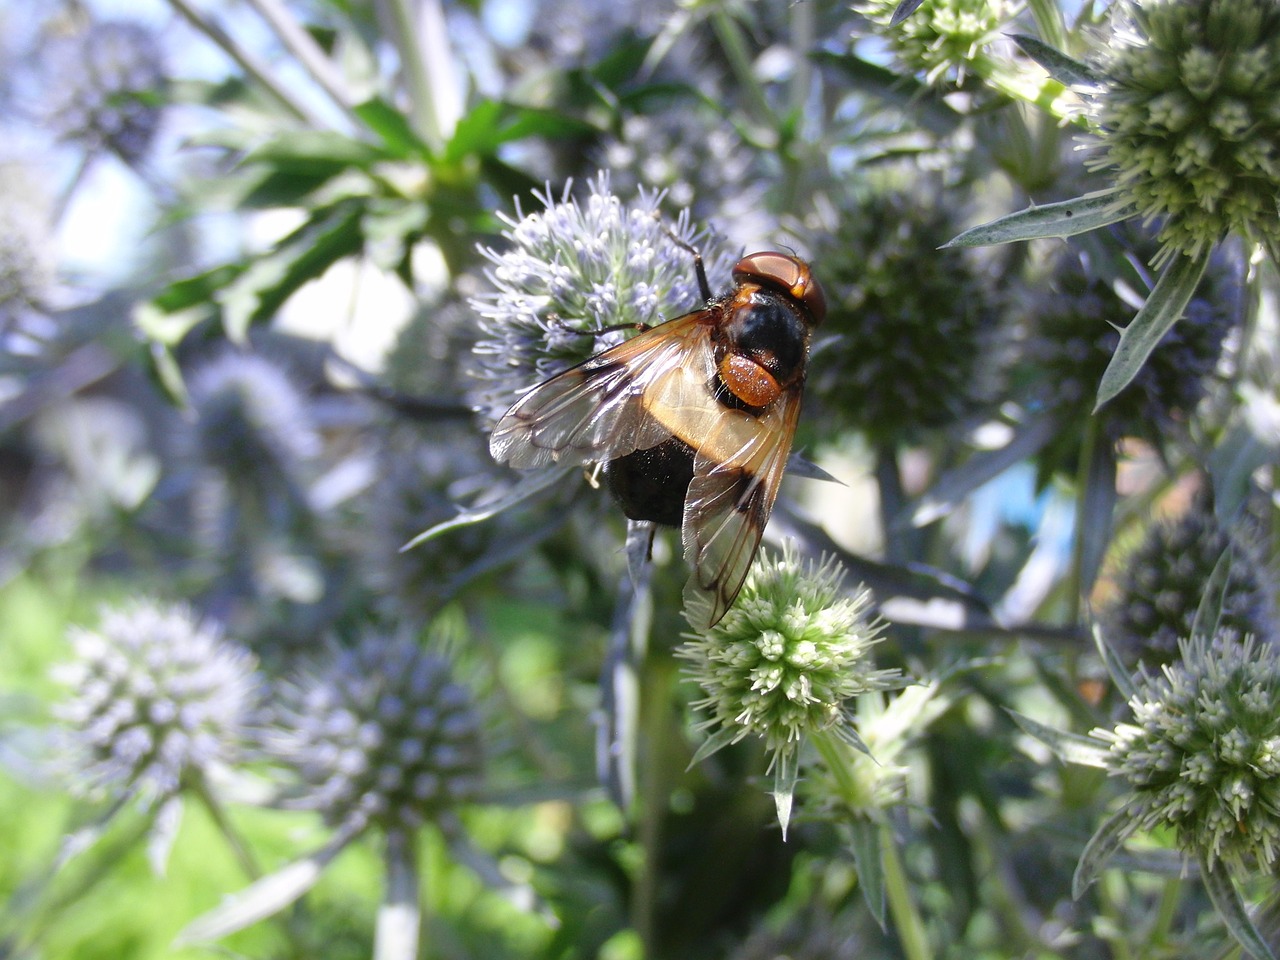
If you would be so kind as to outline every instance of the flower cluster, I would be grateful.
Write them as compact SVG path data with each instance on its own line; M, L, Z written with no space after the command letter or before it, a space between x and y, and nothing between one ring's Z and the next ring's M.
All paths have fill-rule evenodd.
M1173 520L1153 523L1141 544L1126 559L1117 586L1116 599L1101 612L1109 638L1122 654L1134 661L1140 660L1153 670L1178 656L1179 639L1191 636L1206 584L1213 582L1215 570L1228 550L1235 551L1230 568L1230 578L1223 593L1219 625L1241 635L1271 636L1274 628L1274 613L1259 565L1246 543L1228 533L1206 507L1194 507Z
M140 601L119 609L104 611L97 630L75 628L70 635L76 659L58 669L57 676L69 687L69 698L57 709L74 756L81 758L77 771L80 793L91 794L137 795L147 804L157 804L194 785L202 785L212 773L231 764L238 757L258 690L253 656L223 638L214 626L198 621L188 608Z
M659 215L660 194L643 192L629 205L611 192L609 178L604 173L589 183L589 194L584 204L566 194L558 203L548 194L539 197L546 209L511 220L504 234L511 246L503 253L487 247L482 251L492 264L487 272L497 292L472 301L487 337L476 344L477 375L483 382L475 402L489 420L497 420L524 389L625 338L624 328L656 324L699 307L700 297L690 247L703 238L693 231L685 214L669 228ZM710 256L707 271L714 278L728 273Z
M891 20L900 0L863 0L854 7L877 24L884 36L889 39L892 50L903 71L922 74L931 85L952 77L963 80L972 64L990 44L999 39L1003 28L1020 5L1006 0L937 0L923 4L899 24L891 26Z
M165 77L159 44L151 30L136 22L109 20L56 40L47 57L52 86L48 108L49 123L63 138L84 144L89 149L108 148L130 164L142 161L157 132L161 117L160 106L150 100L164 85Z
M1048 280L1019 300L1018 309L1030 319L1031 328L1024 359L1034 371L1033 381L1043 389L1035 404L1065 423L1082 422L1092 414L1098 384L1120 341L1119 329L1131 321L1133 306L1109 262L1063 247L1052 258ZM1232 332L1241 316L1241 278L1225 257L1214 257L1201 283L1198 294L1187 306L1183 320L1169 330L1127 388L1100 411L1102 428L1112 440L1137 435L1158 446L1186 437L1186 423L1211 388ZM1116 232L1125 247L1139 257L1151 249L1133 228L1121 227ZM1109 251L1121 262L1120 251Z
M1181 848L1204 856L1211 869L1218 861L1233 869L1274 868L1280 851L1280 647L1220 629L1212 638L1201 636L1181 641L1181 659L1156 673L1140 671L1130 703L1134 719L1110 731L1096 730L1092 735L1109 744L1107 766L1111 774L1127 781L1135 793L1126 814L1130 832L1166 827L1175 831Z
M699 726L704 729L718 728L717 738L728 744L752 735L761 738L773 758L794 757L803 737L849 725L851 699L869 691L898 688L906 683L898 670L875 670L868 653L880 639L881 625L870 616L871 592L862 587L847 595L843 589L844 573L832 559L801 561L789 545L782 554L756 563L735 604L715 627L683 644L676 655L687 661L686 675L700 685L706 695L693 706L711 713Z
M828 314L823 330L836 335L813 358L807 394L841 423L861 430L877 440L949 424L974 411L989 393L995 307L987 282L964 251L935 249L953 228L947 205L941 193L920 193L919 183L910 194L887 188L842 212L828 242L816 252L828 298Z
M478 715L467 690L451 680L448 663L409 640L389 640L371 633L353 647L336 651L325 663L293 682L281 684L269 709L262 739L266 754L297 776L301 784L291 805L320 812L329 824L356 832L374 823L386 829L413 829L437 817L442 811L476 798L481 766Z
M1113 169L1127 205L1135 208L1146 220L1161 219L1162 259L1177 253L1198 257L1233 231L1280 252L1280 223L1275 199L1280 191L1280 116L1274 107L1280 96L1280 7L1272 0L1150 0L1128 4L1129 18L1110 43L1103 45L1102 84L1095 101L1095 119L1102 135L1102 154L1096 164Z

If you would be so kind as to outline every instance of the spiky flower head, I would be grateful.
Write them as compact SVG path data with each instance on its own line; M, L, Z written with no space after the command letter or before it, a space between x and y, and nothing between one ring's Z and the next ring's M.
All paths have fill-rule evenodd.
M1093 104L1103 152L1097 164L1112 169L1127 205L1132 205L1147 220L1160 219L1161 261L1177 252L1197 258L1232 232L1267 245L1273 256L1280 255L1280 217L1277 213L1280 176L1280 6L1273 0L1143 0L1126 4L1127 17L1110 42L1100 45L1102 81Z
M1280 647L1220 628L1212 638L1203 635L1180 641L1181 658L1155 673L1142 668L1135 681L1135 691L1129 702L1134 719L1111 730L1094 730L1093 735L1109 745L1107 768L1112 775L1126 781L1134 794L1125 810L1127 824L1123 836L1135 831L1169 828L1184 851L1204 858L1211 869L1220 862L1232 870L1273 869L1280 854Z
M468 690L452 680L448 662L411 641L367 634L353 647L334 651L324 662L277 688L262 735L265 752L301 782L291 802L296 808L317 810L330 825L356 831L375 824L385 829L413 829L476 796L481 776L480 720Z
M816 251L829 301L824 329L834 335L813 357L806 395L824 408L822 421L860 429L877 441L949 424L977 410L989 394L998 340L994 333L997 310L976 262L964 251L936 249L955 227L943 191L885 188L847 207L834 222L830 240Z
M198 366L187 379L191 405L196 417L196 440L203 462L221 472L234 485L256 485L266 487L299 481L301 466L320 451L320 439L307 403L286 372L276 363L260 355L229 350Z
M901 23L890 24L900 0L858 0L852 6L878 26L878 34L887 40L900 69L905 72L923 75L927 83L934 84L950 79L963 81L991 44L999 40L1004 27L1022 5L1008 0L926 0Z
M719 746L753 736L762 739L772 761L794 759L804 737L830 731L838 735L850 727L854 698L865 692L903 687L906 682L898 670L876 670L869 654L881 637L881 625L871 614L872 594L863 586L849 593L843 590L844 572L832 558L801 561L788 543L781 554L757 561L735 604L718 624L700 636L691 636L676 652L686 662L685 675L699 684L706 695L693 706L710 714L698 728L716 731L709 742Z
M1253 635L1264 638L1274 635L1275 615L1261 565L1248 543L1224 529L1206 506L1195 506L1176 518L1152 523L1140 545L1124 559L1114 600L1100 612L1109 639L1132 663L1140 660L1153 670L1179 656L1179 638L1191 636L1203 597L1226 553L1231 550L1229 576L1221 595L1219 624L1240 636Z
M1097 386L1120 341L1119 329L1130 323L1134 311L1132 287L1143 282L1135 273L1120 277L1110 264L1070 248L1060 248L1052 259L1048 278L1018 301L1017 307L1031 322L1024 358L1033 372L1032 381L1041 391L1034 403L1067 423L1082 423L1093 415ZM1214 256L1182 320L1170 329L1128 386L1099 412L1100 426L1112 440L1135 435L1161 448L1186 438L1188 422L1213 385L1231 333L1241 318L1242 277L1226 256ZM1122 227L1116 232L1129 251L1139 258L1152 250L1133 229ZM1059 441L1075 445L1075 435L1064 434ZM1059 459L1068 452L1060 449L1049 460Z
M131 165L143 160L158 130L161 118L161 93L166 81L159 42L152 30L137 22L118 20L106 20L93 23L55 40L47 56L50 81L47 109L49 124L65 139L82 144L89 149L110 149Z
M34 174L25 164L10 162L0 164L0 336L3 340L0 346L6 353L36 353L41 345L25 331L22 322L30 312L39 312L45 306L55 275L54 254L45 195Z
M608 176L602 173L590 182L585 202L572 198L567 189L558 202L548 193L538 196L545 209L524 216L518 205L516 219L505 218L507 250L481 249L491 265L486 272L497 292L471 300L486 335L475 347L476 374L483 381L475 399L479 409L489 420L497 420L524 389L626 338L625 327L658 323L699 307L700 298L692 256L671 234L696 247L704 238L692 229L687 213L668 224L658 213L662 195L644 190L629 204L611 192ZM713 278L728 274L705 248L709 276Z
M69 697L57 708L73 757L77 757L76 790L87 795L138 796L148 806L163 802L188 787L205 785L211 775L237 761L259 689L252 655L225 639L215 625L199 621L188 607L139 600L117 609L104 609L97 629L71 628L70 637L75 659L58 668L55 675L69 687Z

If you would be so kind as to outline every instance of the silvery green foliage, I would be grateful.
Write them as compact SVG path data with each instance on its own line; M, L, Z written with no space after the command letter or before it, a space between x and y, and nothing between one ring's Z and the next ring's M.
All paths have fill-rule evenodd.
M326 822L349 833L375 824L384 830L415 828L476 797L481 774L480 718L467 689L452 680L449 663L409 640L392 640L370 632L351 648L336 650L296 678L277 685L265 716L262 738L264 752L297 781L287 801L290 806L318 811Z
M47 97L45 107L48 123L63 138L93 149L110 149L128 163L137 164L145 158L161 123L161 105L151 99L165 86L165 74L159 42L151 29L141 23L123 20L96 21L54 40L45 54Z
M147 806L156 805L190 787L203 786L210 777L240 760L248 720L256 704L258 688L254 657L223 637L216 625L200 621L188 607L141 600L113 609L105 609L96 628L73 628L70 635L74 658L56 671L68 694L56 709L74 770L73 784L79 794L116 799L137 795Z

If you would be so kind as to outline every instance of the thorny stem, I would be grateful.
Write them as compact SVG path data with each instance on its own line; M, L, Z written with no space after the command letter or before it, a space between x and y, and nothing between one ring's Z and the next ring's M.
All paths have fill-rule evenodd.
M268 66L255 55L241 46L218 24L206 16L185 0L169 0L170 5L194 27L209 38L234 60L248 76L296 118L318 129L324 129L328 126L305 105L274 79Z

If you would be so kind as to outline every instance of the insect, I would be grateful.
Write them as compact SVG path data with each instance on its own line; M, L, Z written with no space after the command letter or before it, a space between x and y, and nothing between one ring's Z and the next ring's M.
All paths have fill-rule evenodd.
M684 555L694 571L685 589L686 613L695 628L708 629L724 616L739 592L754 559L785 470L800 410L812 331L825 319L825 295L806 262L785 253L766 251L744 255L732 269L733 290L713 298L699 254L690 248L705 306L641 332L530 389L501 417L490 438L494 460L519 468L541 467L570 457L597 464L610 491L629 519L681 528Z

